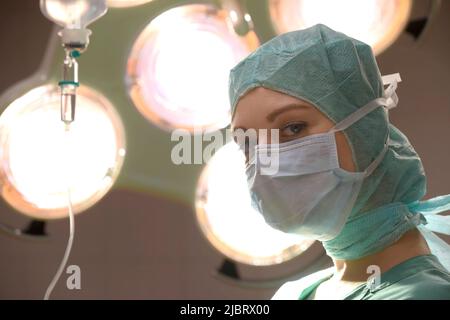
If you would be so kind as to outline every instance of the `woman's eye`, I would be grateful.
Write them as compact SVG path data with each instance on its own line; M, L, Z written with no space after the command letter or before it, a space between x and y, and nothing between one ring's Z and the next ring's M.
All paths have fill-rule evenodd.
M249 159L250 148L250 144L248 140L249 139L245 139L245 140L243 143L238 141L238 139L234 139L235 142L239 148L243 153L246 159L246 165Z
M287 136L293 136L298 134L305 128L306 124L302 123L291 123L293 124L289 124L283 127L281 130L282 135Z
M249 151L249 144L247 140L245 142L241 143L235 140L235 142L238 146L241 151L245 153L248 153Z

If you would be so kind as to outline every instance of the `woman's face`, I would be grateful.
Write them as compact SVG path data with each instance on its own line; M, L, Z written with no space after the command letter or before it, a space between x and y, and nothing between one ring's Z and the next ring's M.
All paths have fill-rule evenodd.
M240 99L236 107L236 111L232 123L232 130L240 129L244 130L253 129L257 131L261 129L279 129L279 142L281 143L318 133L324 133L331 129L334 125L332 121L311 104L297 98L275 91L261 87L257 87L246 94ZM341 168L348 171L355 171L355 166L352 157L352 153L345 135L341 132L335 133L339 159L339 163ZM267 137L267 143L270 143L270 133Z

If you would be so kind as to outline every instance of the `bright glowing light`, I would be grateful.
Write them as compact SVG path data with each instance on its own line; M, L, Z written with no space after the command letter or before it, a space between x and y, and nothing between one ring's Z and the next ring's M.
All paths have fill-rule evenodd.
M107 5L110 7L118 7L116 8L131 7L141 5L149 2L153 0L107 0Z
M278 32L282 33L294 30L303 29L314 25L318 23L322 23L333 29L344 33L348 35L371 45L377 55L391 45L403 30L408 20L412 5L410 0L343 0L339 1L331 0L270 0L270 8L272 19Z
M63 0L65 1L57 0L40 0L40 6L43 14L56 23L64 27L71 28L83 28L90 24L101 16L106 12L107 8L103 0Z
M60 118L60 95L58 87L48 85L33 89L10 104L0 117L0 182L2 195L8 203L20 211L31 216L44 219L60 218L67 215L67 189L70 184L72 200L76 214L93 205L110 189L120 170L125 152L124 130L118 116L109 102L98 93L84 87L78 90L75 121L70 125L70 130L66 133L64 125Z
M236 35L225 13L206 5L189 5L175 8L165 12L153 20L137 39L129 59L130 94L139 111L150 120L166 129L183 128L191 130L195 127L213 131L228 124L230 117L229 101L227 91L229 70L252 50L257 46L256 36L249 34L246 39Z
M251 207L250 198L245 174L244 157L235 143L229 143L220 149L211 159L200 180L198 188L196 205L198 222L205 235L218 250L232 259L245 263L255 265L267 265L280 263L296 256L309 248L314 241L305 239L299 236L286 234L276 230L267 225L260 213Z

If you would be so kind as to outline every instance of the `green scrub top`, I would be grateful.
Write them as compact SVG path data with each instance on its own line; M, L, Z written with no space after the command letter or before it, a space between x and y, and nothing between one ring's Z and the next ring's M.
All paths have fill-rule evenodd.
M423 255L411 258L392 268L386 272L381 274L380 285L376 288L371 290L364 284L357 287L342 299L346 300L424 300L428 299L437 300L450 300L450 274L441 264L435 256L431 255ZM277 293L273 299L290 299L288 291L293 292L297 291L297 299L306 300L316 289L321 283L329 279L332 275L332 268L318 272L320 279L313 275L309 277L320 280L313 280L313 283L299 288L294 282L286 284L289 290L282 291L283 287Z

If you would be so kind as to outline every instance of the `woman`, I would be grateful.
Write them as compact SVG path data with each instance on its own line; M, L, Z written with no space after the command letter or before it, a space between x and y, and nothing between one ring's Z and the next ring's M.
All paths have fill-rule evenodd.
M423 202L419 201L426 194L426 178L420 159L405 136L388 121L387 110L396 106L398 100L395 91L399 77L394 75L382 79L370 46L320 24L310 28L281 35L264 44L235 67L230 73L230 99L232 107L232 130L279 129L279 141L271 141L269 136L258 142L255 149L245 150L247 158L247 176L253 204L272 227L286 232L298 234L321 241L328 255L333 259L334 267L283 285L273 299L450 299L450 273L441 263L447 264L450 253L437 237L422 226L443 233L450 233L448 218L434 214L450 209L450 196L445 196ZM278 172L265 175L258 161L259 156L269 149L278 154ZM434 255L435 243L440 251L439 259ZM389 86L386 90L383 86L383 79ZM369 271L374 273L368 283Z

